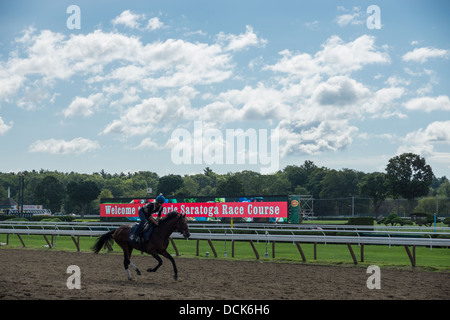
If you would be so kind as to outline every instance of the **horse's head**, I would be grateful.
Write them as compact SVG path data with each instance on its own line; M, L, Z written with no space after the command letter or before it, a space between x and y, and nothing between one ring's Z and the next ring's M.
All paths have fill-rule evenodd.
M178 214L178 220L176 226L176 230L180 232L186 239L190 237L190 234L186 217L186 214Z

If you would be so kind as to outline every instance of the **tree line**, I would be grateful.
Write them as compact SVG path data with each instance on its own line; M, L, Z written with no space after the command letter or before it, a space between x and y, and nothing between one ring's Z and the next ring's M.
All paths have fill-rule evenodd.
M336 170L317 166L309 159L300 165L289 165L273 174L262 174L252 171L231 172L219 175L207 166L202 173L181 176L174 174L162 176L150 171L142 171L130 173L108 173L103 170L91 174L67 173L45 170L20 172L25 176L24 204L41 204L54 213L58 212L86 214L99 214L100 198L148 198L147 190L152 187L153 195L162 193L167 197L185 198L201 196L262 196L295 194L300 195L313 195L315 202L314 212L325 215L342 214L348 211L350 200L366 199L363 205L359 205L358 211L377 214L382 210L386 199L404 199L407 203L405 210L410 213L414 210L432 210L435 201L426 199L439 195L443 198L450 198L450 183L446 177L436 177L424 158L412 153L405 153L390 159L384 172L365 173L351 169ZM18 173L0 173L0 200L6 199L8 186L11 190L11 197L16 199L18 194ZM421 197L425 197L421 203L416 200ZM450 210L444 206L441 213Z

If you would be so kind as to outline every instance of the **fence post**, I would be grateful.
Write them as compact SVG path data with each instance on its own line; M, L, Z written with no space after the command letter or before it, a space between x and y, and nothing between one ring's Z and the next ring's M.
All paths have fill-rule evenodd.
M254 244L252 240L250 240L250 243L254 251L256 258L257 259L259 259L259 253L257 251L256 246L255 248Z
M295 242L296 245L301 255L303 263L304 262L306 262L306 259L303 251L299 243L297 242Z
M78 252L80 251L79 242L80 236L78 236L78 240L77 241L73 235L71 237L76 247Z
M350 243L347 243L348 248L352 257L354 264L357 264L357 260L352 248Z
M23 240L20 235L21 234L17 234L18 237L22 244L23 248L25 248L25 244Z
M413 246L413 254L411 254L411 252L408 246L406 245L404 246L410 260L412 267L415 267L416 263L415 258L415 246Z
M213 245L210 239L207 240L212 250L215 257L216 258L217 258L217 254Z
M49 248L52 248L52 245L47 238L45 234L43 236L47 243Z

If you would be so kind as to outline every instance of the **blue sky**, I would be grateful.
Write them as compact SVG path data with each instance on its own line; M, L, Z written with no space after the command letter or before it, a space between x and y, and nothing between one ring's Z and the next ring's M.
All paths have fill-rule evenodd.
M450 72L449 1L94 1L20 1L2 0L0 5L0 145L2 152L0 170L4 172L40 169L92 173L103 169L108 172L154 171L161 175L199 173L207 166L220 173L248 170L267 172L311 160L317 165L335 169L349 168L366 172L383 171L389 159L403 152L413 152L424 156L437 177L450 176ZM258 147L230 145L226 130L255 136ZM366 21L373 16L381 28L369 28ZM262 156L261 145L267 145L270 164ZM374 11L366 11L373 4L379 8L379 20ZM70 5L78 5L79 13L67 9ZM80 22L80 28L69 28L73 22ZM201 127L201 145L195 129ZM239 154L245 155L243 164L238 160Z

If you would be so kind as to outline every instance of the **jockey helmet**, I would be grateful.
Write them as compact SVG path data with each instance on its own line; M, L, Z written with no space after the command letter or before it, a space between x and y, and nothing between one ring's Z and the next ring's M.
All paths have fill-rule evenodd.
M155 200L161 204L164 204L165 202L165 197L161 194L158 196L157 196Z

